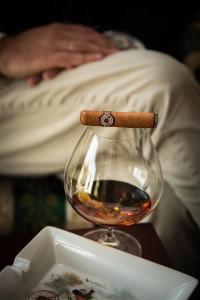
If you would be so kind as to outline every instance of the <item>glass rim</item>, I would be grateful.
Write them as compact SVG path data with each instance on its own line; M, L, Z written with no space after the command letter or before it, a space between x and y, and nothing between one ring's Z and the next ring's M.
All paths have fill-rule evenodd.
M127 141L134 138L133 132L136 130L140 131L140 134L137 135L137 139L138 139L142 138L145 134L149 135L148 128L135 128L117 127L112 127L94 126L87 126L83 134L87 131L91 132L94 135L102 139L102 140L115 142L122 141ZM132 132L132 135L130 135L127 137L119 137L106 137L101 134L98 133L98 129L100 131L106 130L113 129L117 130L117 128L120 130Z

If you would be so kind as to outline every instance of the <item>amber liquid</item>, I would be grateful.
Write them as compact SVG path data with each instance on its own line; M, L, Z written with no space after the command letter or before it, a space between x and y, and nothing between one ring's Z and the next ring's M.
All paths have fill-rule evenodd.
M79 191L74 194L72 198L72 205L77 212L86 219L94 223L98 224L102 224L108 226L126 226L134 224L138 222L144 218L148 213L151 207L152 203L150 198L147 193L135 186L125 182L109 180L102 180L100 181L94 181L91 193L89 194L82 191Z

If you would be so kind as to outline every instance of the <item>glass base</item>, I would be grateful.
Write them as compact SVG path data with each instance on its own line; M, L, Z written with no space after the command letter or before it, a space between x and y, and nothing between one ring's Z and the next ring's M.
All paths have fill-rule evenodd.
M100 243L104 245L110 246L134 255L141 257L142 253L142 249L140 244L136 239L126 232L114 229L110 230L111 229L95 229L84 234L84 238L85 237Z

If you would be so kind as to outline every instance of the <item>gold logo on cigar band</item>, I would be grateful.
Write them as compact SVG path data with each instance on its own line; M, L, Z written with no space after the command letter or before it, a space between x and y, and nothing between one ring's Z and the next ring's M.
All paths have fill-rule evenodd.
M100 116L99 121L101 125L101 126L106 127L111 127L114 123L114 117L111 113L110 111L104 111L102 115Z

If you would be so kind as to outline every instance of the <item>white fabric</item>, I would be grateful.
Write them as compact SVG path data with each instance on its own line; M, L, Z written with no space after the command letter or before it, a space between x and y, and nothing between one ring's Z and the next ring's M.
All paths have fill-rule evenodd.
M97 62L88 64L69 71L65 71L53 80L43 82L35 87L28 87L24 81L13 81L6 79L0 80L0 174L45 174L62 172L73 149L84 128L79 123L79 112L84 109L96 109L126 111L151 111L159 114L159 123L157 128L151 131L151 135L158 151L165 179L174 193L198 227L200 226L200 111L200 88L185 66L166 55L141 49L122 51ZM165 226L170 227L170 221L173 211L169 208L168 222ZM165 204L167 207L169 200L165 200Z

